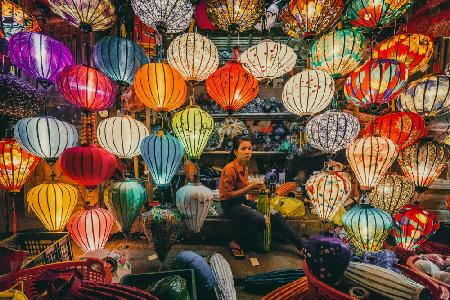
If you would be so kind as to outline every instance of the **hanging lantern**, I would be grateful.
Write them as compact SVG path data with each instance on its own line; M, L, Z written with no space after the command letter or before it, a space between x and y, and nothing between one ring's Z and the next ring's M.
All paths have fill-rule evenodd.
M39 158L27 152L23 149L20 146L14 139L7 138L0 141L0 186L8 192L19 192L21 188L33 171L39 162Z
M77 188L69 184L61 183L43 183L31 189L27 194L27 198L28 204L47 230L52 231L63 231L75 207L78 200L78 192Z
M331 221L341 206L347 198L351 190L351 183L342 172L329 171L325 172L321 172L315 175L313 175L306 181L306 190L311 201L315 211L320 218L327 221Z
M110 28L115 22L115 10L113 4L108 0L48 0L51 10L71 24L86 32L95 31L101 31Z
M140 213L141 208L147 199L147 193L144 187L139 183L134 180L128 179L126 180L117 182L108 190L109 206L109 210L114 216L120 226L122 231L127 235L130 231L132 226L137 217Z
M439 222L435 216L422 208L422 207L414 205L408 205L399 210L401 211L394 216L394 228L393 232L397 245L398 246L407 250L414 250L422 244L435 233L439 228Z
M445 168L450 158L450 147L444 144L428 138L423 138L417 143L400 151L398 161L401 168L406 177L415 182L416 190L420 193L424 192L441 173Z
M139 68L144 64L148 63L148 59L144 51L141 47L131 40L120 37L113 37L107 36L98 41L95 45L93 54L95 66L102 72L117 83L119 87L123 88L133 83L134 76Z
M358 118L346 112L332 111L326 111L325 113L315 116L307 123L305 128L307 137L310 145L319 150L326 153L335 153L340 150L345 148L352 142L353 142L358 135L360 130L360 126Z
M205 111L195 105L191 105L180 111L175 114L172 119L172 128L176 136L182 144L186 153L190 159L199 159L202 152L208 141L214 126L214 119Z
M260 19L264 12L264 0L208 0L206 3L208 16L214 25L220 29L227 31L233 34L250 30L256 22L256 21Z
M161 35L155 28L148 26L141 21L137 16L134 16L134 40L144 51L149 59L153 58L156 59L157 57L162 55L162 39L163 39Z
M206 90L210 97L226 111L236 111L257 97L259 89L258 82L254 76L250 73L237 61L234 60L227 63L212 74L207 78L205 85Z
M376 208L369 204L359 204L354 206L343 215L342 220L344 228L349 235L352 243L359 249L363 251L377 251L381 249L384 241L387 237L393 225L392 218L389 214L383 210Z
M282 43L269 40L264 40L256 45L251 47L243 53L241 55L239 59L244 68L260 81L267 79L271 80L281 76L290 71L294 68L297 61L297 56L292 48Z
M422 117L415 113L411 112L395 112L383 115L372 121L367 125L364 131L364 135L372 135L381 136L389 139L396 143L399 148L399 151L414 144L426 135L425 123Z
M156 111L171 111L177 109L185 102L187 95L187 86L181 74L176 69L171 67L168 63L149 63L141 67L137 72L134 81L134 86L135 92L139 100L146 106Z
M356 68L360 63L364 55L366 48L366 38L360 31L348 28L344 29L338 29L330 32L322 36L312 44L310 52L311 58L310 62L312 68L321 70L326 72L334 78L339 78L345 76Z
M115 85L106 75L91 67L84 65L73 65L65 68L58 74L57 83L58 88L66 100L75 106L90 111L98 111L107 109L113 105L116 97L116 89Z
M27 12L21 7L17 5L10 1L2 0L1 3L1 21L0 38L8 39L14 34L18 32L35 32L40 30L39 24L33 15L32 15Z
M39 117L25 118L18 121L14 127L14 135L20 146L30 153L44 159L51 164L55 162L65 149L76 146L78 142L78 134L76 128L70 124L52 117L44 116L46 117Z
M259 31L264 32L264 29L269 31L275 26L276 22L278 19L280 10L277 3L273 2L265 11L265 21L264 28L262 22L262 21L257 22L253 27Z
M206 11L206 0L200 0L198 4L196 4L195 9L195 20L198 27L199 28L204 31L211 31L211 32L216 30L216 28L212 23L209 18Z
M350 74L345 83L344 91L345 97L357 106L364 107L374 106L383 104L394 99L402 92L408 78L408 72L403 63L392 59L374 59L367 62L352 72Z
M324 72L319 70L305 70L290 78L283 87L282 101L287 110L298 115L312 115L325 109L331 102L335 93L334 81L331 76Z
M142 141L149 133L147 127L141 122L136 120L129 116L120 116L118 117L114 117L108 118L100 122L97 128L97 137L99 145L111 153L121 158L128 158L128 159L140 154L140 146Z
M207 79L217 68L219 64L219 56L217 48L211 40L204 36L197 33L186 33L176 37L170 44L167 51L167 59L169 64L178 71L179 71L186 81L200 82Z
M189 0L131 0L131 4L136 15L147 25L157 29L160 33L178 33L184 31L189 26L193 13L193 7Z
M413 182L406 177L394 174L390 174L383 177L380 181L378 185L369 193L368 197L372 205L385 211L392 215L396 214L400 209L402 207L410 202L414 195L414 186Z
M211 190L200 183L188 183L188 185L181 187L176 193L176 205L179 210L183 214L185 222L189 230L190 230L194 233L199 233L206 218L213 201L213 194Z
M346 150L347 159L360 184L360 188L363 190L369 190L375 187L396 159L398 153L397 150L397 146L390 139L379 137L370 136L358 139L348 146Z
M450 111L450 95L449 91L450 87L450 76L442 75L428 75L418 80L411 82L408 86L405 92L403 92L397 100L397 104L400 110L405 111L410 111L415 112L426 118L434 117L446 114Z
M67 227L71 237L85 253L99 249L103 249L109 237L113 225L114 217L107 209L90 207L85 210L81 210L72 216L69 221Z

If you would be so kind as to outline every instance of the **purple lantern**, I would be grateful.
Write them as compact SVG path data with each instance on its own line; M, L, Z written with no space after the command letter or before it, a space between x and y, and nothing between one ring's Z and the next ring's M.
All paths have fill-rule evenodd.
M75 63L72 55L69 49L61 42L50 37L40 33L24 32L20 32L15 34L10 38L8 48L9 56L14 65L23 70L37 80L39 84L45 88L54 83L59 72L65 67Z

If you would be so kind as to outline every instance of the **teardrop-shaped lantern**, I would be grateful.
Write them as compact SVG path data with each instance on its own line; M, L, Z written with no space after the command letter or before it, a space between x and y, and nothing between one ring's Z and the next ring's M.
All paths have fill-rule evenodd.
M34 16L26 11L21 7L15 4L14 2L6 0L2 0L1 3L2 8L1 11L1 19L0 38L4 38L7 40L14 34L18 32L35 32L40 31L39 23Z
M69 221L67 227L71 237L84 252L90 252L99 249L103 249L109 237L113 224L114 218L112 214L106 209L90 207L88 209L79 211L72 216Z
M100 122L97 128L97 137L99 145L111 153L121 158L131 158L140 154L140 146L142 141L149 133L147 127L141 122L136 120L129 116L121 116L117 117L108 118Z
M168 63L149 63L141 67L137 72L134 81L134 87L136 95L141 102L146 106L156 111L171 111L177 109L185 102L187 94L187 86L181 74L176 69L171 67Z
M347 159L360 184L360 188L363 190L369 190L375 187L396 159L398 153L397 150L397 145L388 138L370 136L358 139L348 146L346 150Z
M251 47L240 55L239 59L245 69L249 71L255 78L261 81L266 79L271 80L281 76L290 71L294 68L297 61L297 56L292 48L280 42L276 42L269 40L264 40L256 45Z
M311 68L322 70L328 73L334 78L339 78L345 76L355 69L360 63L366 50L366 39L363 33L357 30L346 28L332 31L322 36L313 43L310 50L311 58Z
M64 183L43 183L31 189L27 194L27 198L28 204L44 226L48 231L63 231L76 205L78 198L78 191L76 187L72 185Z
M78 134L76 128L70 124L52 117L44 116L46 117L39 117L25 118L18 121L14 127L14 134L15 138L24 149L33 154L44 159L49 163L54 163L65 149L76 146L78 142Z
M228 62L208 77L205 84L207 92L215 102L219 104L225 111L236 111L257 97L259 89L258 82L254 76L249 72L237 61L233 60L233 61Z
M215 31L217 28L213 25L208 16L206 10L206 0L200 0L195 6L195 18L196 24L201 30L208 31Z
M344 91L345 97L357 106L363 107L367 107L375 105L380 105L395 99L403 90L406 84L408 77L408 72L403 63L392 59L374 59L368 61L357 69L350 73L345 83Z
M116 85L107 76L94 68L84 65L74 65L64 68L59 74L57 80L57 85L64 98L73 105L82 109L90 111L98 111L107 109L113 105L116 97Z
M325 109L331 102L335 93L334 81L331 76L324 72L319 70L305 70L290 78L283 87L282 101L287 110L298 115L311 115L319 112Z
M439 222L435 216L421 207L414 205L408 205L399 210L401 211L394 216L394 228L393 232L397 245L398 246L407 250L414 250L422 244L439 229Z
M192 105L176 113L172 119L172 128L176 136L181 142L187 155L191 159L199 159L208 141L214 127L214 120L209 114L198 106Z
M167 132L160 131L156 134L152 134L143 139L141 146L141 153L145 163L149 168L153 179L157 186L168 186L175 173L182 161L184 154L184 149L179 140Z
M334 111L327 111L324 113L313 117L306 125L305 129L309 144L320 151L327 153L335 153L340 150L346 148L349 144L355 140L358 135L360 130L360 126L358 118L346 112Z

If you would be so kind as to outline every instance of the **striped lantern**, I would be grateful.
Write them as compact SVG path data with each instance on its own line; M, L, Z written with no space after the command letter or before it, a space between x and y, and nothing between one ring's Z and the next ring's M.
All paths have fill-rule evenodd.
M53 164L63 152L67 148L75 147L78 142L78 134L76 129L73 125L49 116L42 117L32 117L19 120L14 127L14 134L15 138L26 151L44 159L49 163Z
M209 262L215 281L214 289L218 300L236 300L237 298L233 274L230 266L226 259L222 255L218 253L213 253L209 258Z

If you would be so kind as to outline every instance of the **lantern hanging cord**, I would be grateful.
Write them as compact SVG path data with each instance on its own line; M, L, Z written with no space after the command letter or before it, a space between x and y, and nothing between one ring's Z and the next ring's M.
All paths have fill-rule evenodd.
M193 82L191 85L191 90L190 101L189 99L190 103L190 106L195 105L195 85Z
M86 65L90 66L91 59L90 54L90 38L89 36L90 32L88 31L84 31L84 37L85 55L85 59Z

